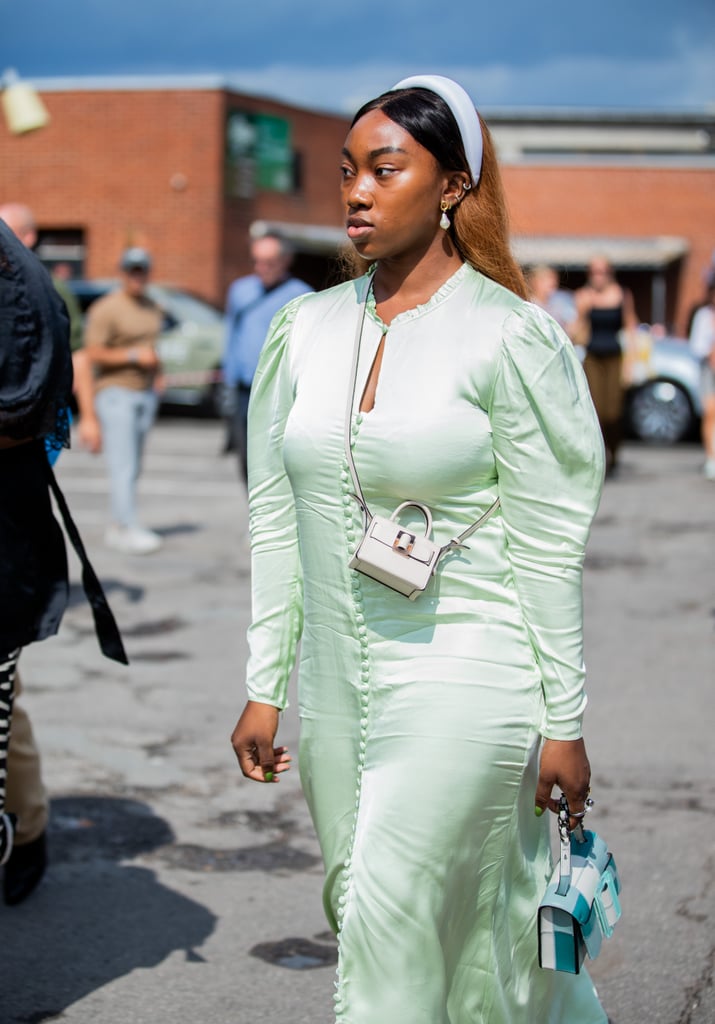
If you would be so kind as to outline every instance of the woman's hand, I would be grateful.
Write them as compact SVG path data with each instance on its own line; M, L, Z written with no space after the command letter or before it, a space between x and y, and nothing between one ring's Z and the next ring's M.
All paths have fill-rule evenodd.
M574 829L582 819L573 817L576 813L581 815L585 808L585 803L590 791L590 767L583 739L573 740L560 740L546 739L543 744L540 761L539 776L536 793L536 813L541 814L546 808L558 814L558 796L553 798L552 793L555 786L559 787L566 797L571 815L569 828Z
M279 774L289 769L291 760L287 747L274 747L274 739L277 731L279 718L279 709L274 706L249 700L232 734L231 741L243 775L252 780L262 782L277 782Z

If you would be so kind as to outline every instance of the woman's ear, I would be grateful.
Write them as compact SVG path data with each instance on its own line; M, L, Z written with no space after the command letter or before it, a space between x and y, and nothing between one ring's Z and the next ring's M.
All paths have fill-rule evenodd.
M471 180L469 176L466 172L454 172L449 175L445 189L443 193L443 198L452 206L462 201L472 186Z

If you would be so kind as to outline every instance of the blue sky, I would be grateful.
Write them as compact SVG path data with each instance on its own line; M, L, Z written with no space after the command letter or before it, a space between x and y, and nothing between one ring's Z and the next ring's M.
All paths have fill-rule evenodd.
M409 73L428 72L445 74L460 80L480 107L577 107L666 110L715 108L715 3L711 0L572 0L568 4L559 0L461 0L439 4L431 0L359 0L350 4L332 0L107 0L0 0L0 71L11 66L25 79L109 75L219 75L237 88L316 109L347 113Z

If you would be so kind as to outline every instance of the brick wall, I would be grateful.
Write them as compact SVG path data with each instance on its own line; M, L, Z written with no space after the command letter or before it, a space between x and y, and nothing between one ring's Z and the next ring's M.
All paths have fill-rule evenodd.
M146 245L155 256L157 280L178 282L210 296L214 291L220 267L221 177L221 97L218 93L189 91L105 92L47 93L43 97L52 120L46 129L20 136L0 135L0 200L28 202L41 228L79 228L84 231L87 248L86 274L90 277L114 276L120 251L129 244Z
M40 131L13 137L0 124L0 201L22 201L32 206L41 229L81 228L87 245L86 274L91 277L113 276L120 251L128 244L144 244L155 254L155 279L187 287L220 304L231 279L249 271L247 227L257 219L339 226L343 223L338 194L340 150L349 124L346 118L309 112L280 103L219 90L156 90L53 91L43 94L52 122ZM702 295L702 270L709 263L715 240L715 172L706 169L597 166L509 165L503 169L514 234L527 235L677 235L688 240L691 252L681 268L670 272L668 286L674 298L669 313L679 331L684 330L687 308ZM301 154L303 188L297 193L258 192L252 199L225 198L223 180L225 118L229 108L277 115L290 121L293 147Z
M522 235L675 236L689 240L690 251L684 262L676 291L677 301L671 311L671 317L677 330L683 333L688 309L703 296L702 271L710 263L715 243L715 171L685 167L649 168L606 166L529 166L505 166L504 175L513 233Z

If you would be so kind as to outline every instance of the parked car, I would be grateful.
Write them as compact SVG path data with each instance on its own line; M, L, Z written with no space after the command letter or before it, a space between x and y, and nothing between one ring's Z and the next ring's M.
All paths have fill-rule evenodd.
M160 398L163 406L189 406L209 415L224 415L225 406L221 367L224 338L223 316L221 311L203 300L183 290L167 285L149 283L146 291L164 312L164 326L158 343L166 387ZM118 282L110 280L70 280L68 285L77 297L84 314L95 300L118 287Z
M687 341L672 336L653 340L648 374L627 391L625 415L627 428L635 437L643 441L673 444L695 435L702 415L702 402L700 390L700 362L690 351Z

